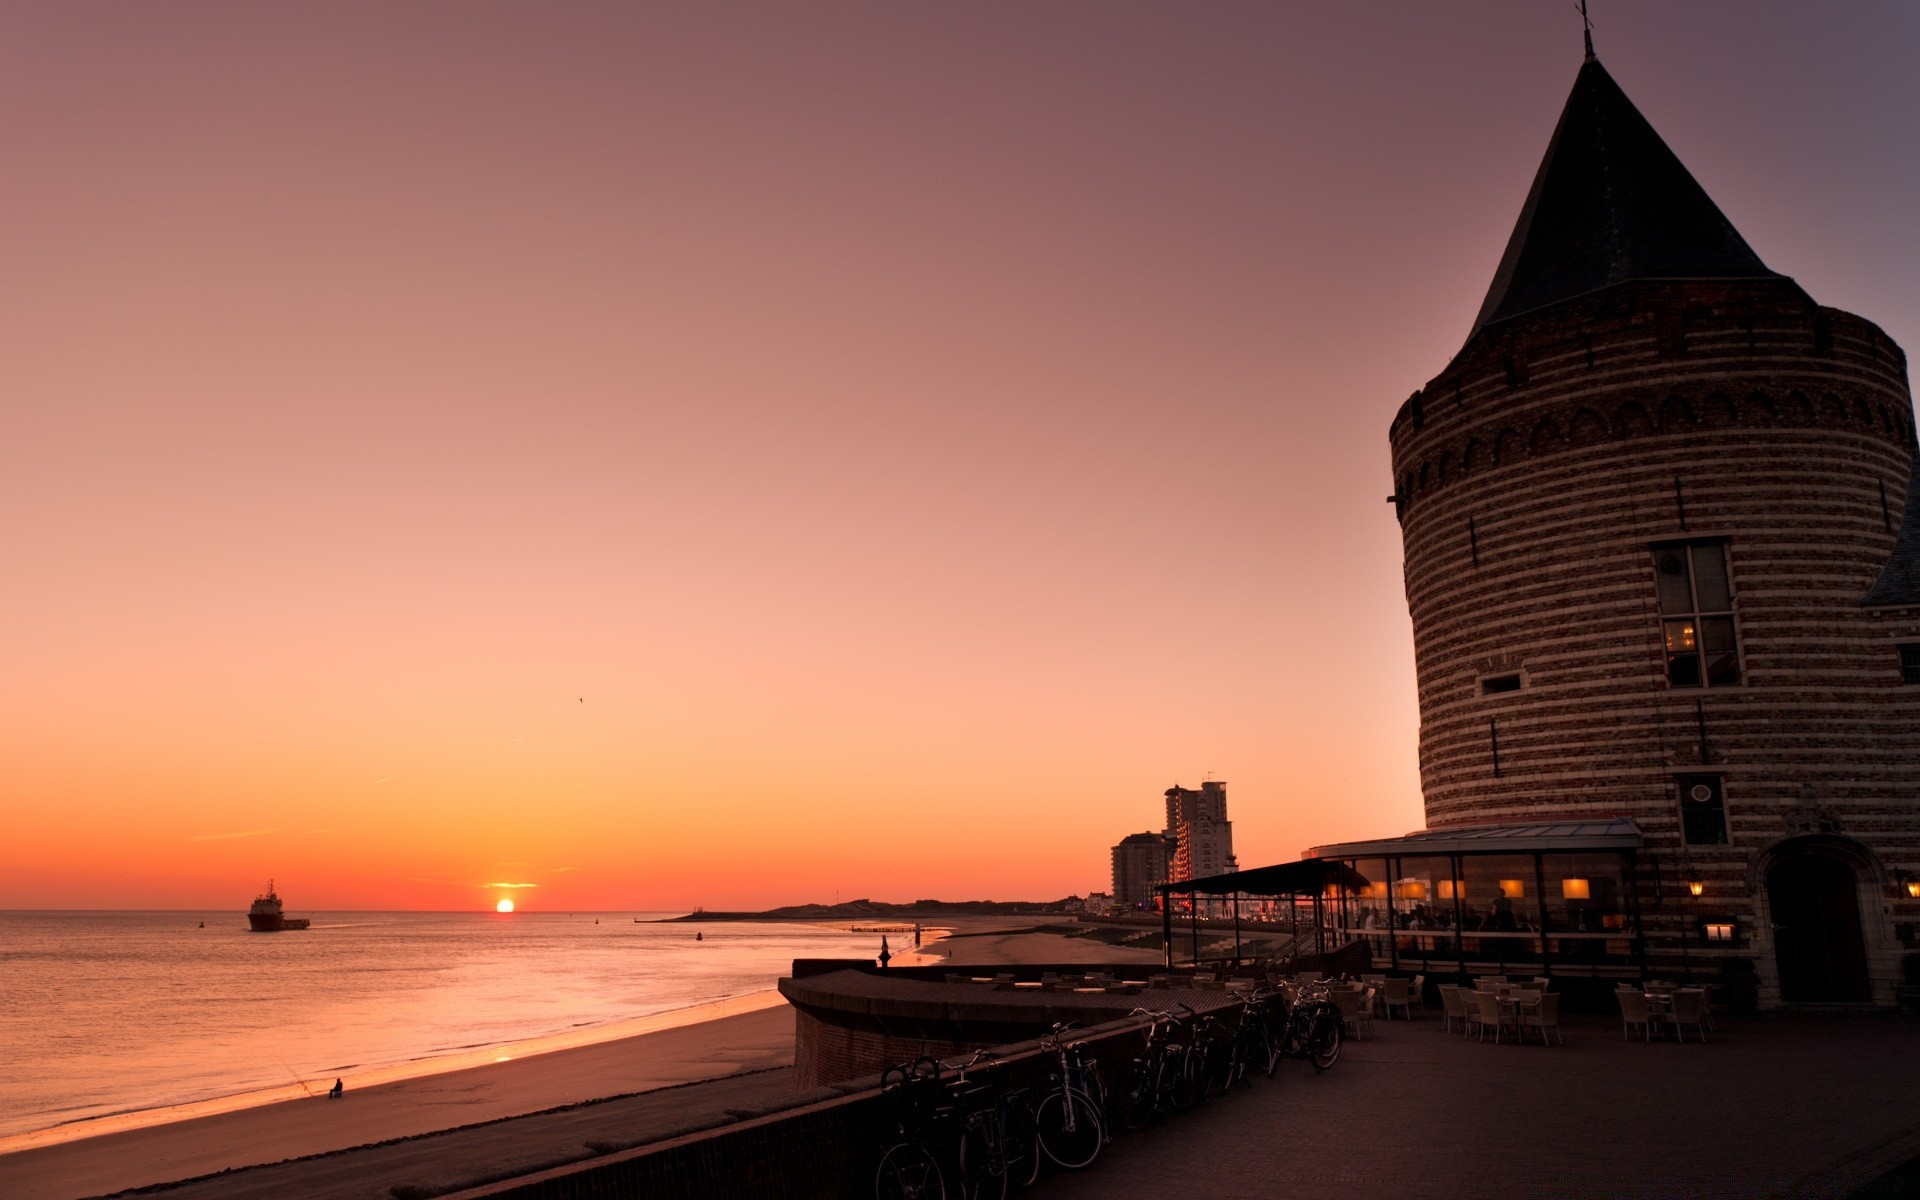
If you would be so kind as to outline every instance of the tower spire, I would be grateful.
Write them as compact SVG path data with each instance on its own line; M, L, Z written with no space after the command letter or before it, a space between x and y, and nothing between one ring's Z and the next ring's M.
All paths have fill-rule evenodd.
M1578 7L1581 14L1583 23L1584 57L1587 62L1595 59L1595 55L1592 38L1592 26L1587 7L1587 0L1580 0Z

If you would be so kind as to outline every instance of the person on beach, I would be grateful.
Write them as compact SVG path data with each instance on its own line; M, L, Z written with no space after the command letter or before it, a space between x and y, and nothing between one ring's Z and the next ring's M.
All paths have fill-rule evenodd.
M327 1093L329 1099L337 1099L342 1098L344 1091L344 1084L342 1078L336 1078L335 1082Z

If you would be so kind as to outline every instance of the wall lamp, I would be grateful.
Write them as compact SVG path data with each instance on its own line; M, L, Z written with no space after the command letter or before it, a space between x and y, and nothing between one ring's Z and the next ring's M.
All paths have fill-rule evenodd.
M1895 869L1894 874L1896 896L1902 888L1909 897L1920 898L1920 878L1903 869Z
M1696 878L1687 881L1687 888L1690 895L1694 897L1702 896L1705 890L1705 884L1703 880Z

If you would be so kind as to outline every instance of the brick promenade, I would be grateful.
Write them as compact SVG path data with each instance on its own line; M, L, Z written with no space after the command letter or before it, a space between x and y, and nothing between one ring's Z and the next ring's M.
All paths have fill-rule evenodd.
M1318 1078L1304 1062L1284 1062L1277 1077L1112 1144L1087 1172L1047 1176L1037 1194L1047 1200L1132 1200L1136 1198L1406 1200L1424 1197L1675 1196L1842 1196L1920 1155L1920 1018L1864 1015L1771 1016L1723 1022L1707 1044L1622 1043L1617 1020L1569 1018L1566 1046L1476 1044L1442 1032L1439 1018L1377 1023L1377 1038L1349 1043L1340 1063Z

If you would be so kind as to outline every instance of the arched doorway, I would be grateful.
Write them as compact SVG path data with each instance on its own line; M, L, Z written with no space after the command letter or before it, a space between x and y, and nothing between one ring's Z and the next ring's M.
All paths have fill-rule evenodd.
M1767 872L1766 882L1778 963L1781 997L1784 1002L1864 1002L1869 998L1867 965L1854 869L1842 860L1817 853L1803 853L1777 861Z

